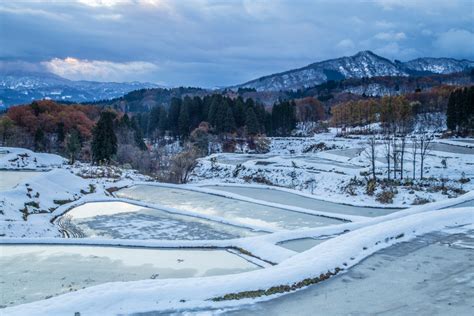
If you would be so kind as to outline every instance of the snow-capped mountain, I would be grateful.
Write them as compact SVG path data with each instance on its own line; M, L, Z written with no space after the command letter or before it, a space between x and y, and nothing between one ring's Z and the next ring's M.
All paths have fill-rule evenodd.
M22 104L31 102L32 100L47 99L76 102L94 101L117 98L131 91L144 88L155 88L160 86L151 83L131 82L122 83L110 82L76 81L66 79L51 73L43 72L27 72L21 71L13 72L0 72L0 107L6 107L17 104Z
M332 59L311 64L302 68L296 69L259 78L234 87L237 88L254 88L259 91L267 91L294 90L299 88L312 86L323 83L329 80L338 80L350 78L369 78L379 76L406 76L438 73L443 74L458 72L474 67L474 62L466 60L459 60L448 58L420 58L406 62L393 61L377 55L370 51L363 51L351 56Z
M409 71L426 72L428 73L445 74L460 72L470 68L474 68L474 61L464 60L466 59L460 60L449 58L418 58L401 64L403 65L403 67Z

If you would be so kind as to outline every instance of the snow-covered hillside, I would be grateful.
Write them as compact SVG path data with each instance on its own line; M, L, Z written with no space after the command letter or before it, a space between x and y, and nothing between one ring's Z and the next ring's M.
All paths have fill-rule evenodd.
M154 88L159 86L151 83L131 82L124 83L83 81L72 81L50 73L36 73L14 72L0 73L0 107L7 107L12 105L29 103L33 100L48 99L63 101L79 102L105 100L120 97L131 91L146 88Z
M333 59L319 62L311 64L302 68L287 71L262 77L242 84L235 87L250 88L254 88L258 91L267 91L294 90L305 87L314 86L325 82L329 80L338 80L352 78L369 78L379 76L404 76L427 74L446 74L463 71L474 67L474 62L466 60L459 60L447 58L419 58L405 63L392 61L377 55L370 51L362 51L352 56Z

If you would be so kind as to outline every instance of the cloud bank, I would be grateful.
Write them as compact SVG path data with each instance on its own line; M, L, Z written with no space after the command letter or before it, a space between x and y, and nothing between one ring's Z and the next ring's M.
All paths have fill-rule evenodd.
M371 50L392 59L406 60L423 56L464 58L473 59L474 10L470 1L458 0L443 1L439 0L399 1L390 0L362 1L336 0L332 1L288 0L192 0L182 1L160 0L120 0L38 1L33 0L26 2L0 1L0 60L35 63L70 79L126 81L136 80L166 83L170 85L181 85L210 87L236 84L264 75L306 65L320 60L353 54L361 50Z

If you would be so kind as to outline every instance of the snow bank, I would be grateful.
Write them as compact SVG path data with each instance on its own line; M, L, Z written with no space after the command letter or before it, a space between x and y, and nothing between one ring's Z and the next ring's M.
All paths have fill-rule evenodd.
M0 147L0 169L41 169L39 170L50 169L56 167L60 167L66 164L67 160L60 156L54 154L42 153L37 153L27 149L22 148L6 147Z

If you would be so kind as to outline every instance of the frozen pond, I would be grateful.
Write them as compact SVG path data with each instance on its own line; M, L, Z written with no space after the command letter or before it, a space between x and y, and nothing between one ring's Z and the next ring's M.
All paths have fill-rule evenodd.
M121 239L146 239L195 240L228 239L251 236L258 234L244 228L224 224L194 217L168 213L164 211L156 210L121 202L96 202L82 205L71 210L64 216L58 220L58 224L66 229L70 236L81 237L95 237Z
M316 309L320 315L472 315L474 306L474 232L467 235L452 235L430 234L411 242L399 244L377 253L351 269L346 273L303 290L268 301L244 307L240 310L225 313L229 315L314 315Z
M18 185L18 184L35 176L43 172L38 171L20 171L4 170L0 170L0 191L3 191L12 189Z
M292 229L316 227L343 223L338 220L305 214L243 201L227 198L215 195L174 188L143 185L138 185L115 192L117 196L151 202L178 209L191 211L202 214L216 216L229 219L245 224L254 225L266 228L275 229Z
M244 187L234 186L217 186L203 186L206 188L228 192L266 201L305 208L320 211L344 214L375 217L376 216L386 215L400 210L401 209L378 208L361 207L339 204L311 198L283 191L263 188Z
M25 245L0 245L0 306L5 307L43 299L87 287L107 282L124 281L164 278L182 278L239 273L257 269L258 267L242 258L225 250L175 250L89 246Z

